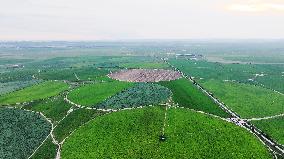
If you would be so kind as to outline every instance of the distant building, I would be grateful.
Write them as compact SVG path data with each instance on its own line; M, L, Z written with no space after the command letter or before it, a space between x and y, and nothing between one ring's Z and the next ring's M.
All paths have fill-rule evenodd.
M176 54L176 59L184 59L195 60L195 61L203 59L203 55L197 54Z
M15 64L13 65L8 65L7 69L8 68L24 68L24 65L20 64Z

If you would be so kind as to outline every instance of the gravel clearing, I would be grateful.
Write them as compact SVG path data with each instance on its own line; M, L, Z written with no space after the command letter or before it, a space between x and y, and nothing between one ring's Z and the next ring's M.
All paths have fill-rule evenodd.
M108 75L109 77L120 81L135 82L151 82L168 81L175 80L181 77L181 75L179 72L171 70L155 69L125 69L127 70L123 70L116 72L112 73Z

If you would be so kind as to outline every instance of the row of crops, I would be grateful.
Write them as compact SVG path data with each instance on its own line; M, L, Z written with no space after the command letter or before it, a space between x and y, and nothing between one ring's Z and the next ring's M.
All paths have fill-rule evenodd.
M66 159L73 158L237 158L272 158L265 146L254 136L244 129L242 129L233 124L222 120L189 110L178 108L172 108L168 109L168 117L166 122L165 135L167 138L165 142L159 140L164 123L164 118L165 108L157 106L155 107L146 107L141 109L125 110L101 116L81 127L70 136L65 142L62 148L62 158Z
M283 75L284 65L254 64L225 64L205 61L201 61L179 60L173 59L168 62L175 67L179 69L186 74L196 78L196 80L201 81L208 80L212 79L222 81L233 81L262 86L271 89L279 91L284 93L284 77Z
M0 139L0 158L28 158L33 152L49 134L51 129L51 125L44 117L37 113L17 109L9 108L0 108L0 128L1 132Z
M154 105L167 102L171 95L171 91L164 87L157 84L145 83L139 83L141 84L136 84L132 87L121 92L109 98L103 102L97 105L95 105L95 108L110 109L117 109L130 108L142 106Z

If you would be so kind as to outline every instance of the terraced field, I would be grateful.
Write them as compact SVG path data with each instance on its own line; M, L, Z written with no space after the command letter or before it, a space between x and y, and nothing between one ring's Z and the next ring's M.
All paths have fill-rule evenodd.
M245 130L234 125L213 117L187 110L178 108L174 108L168 109L168 117L166 121L165 133L166 139L163 143L159 138L163 130L165 109L161 107L147 107L142 109L128 110L122 111L99 117L80 128L66 140L62 148L62 159L73 158L162 158L196 158L202 157L209 158L269 158L271 157L268 151L257 138Z
M51 125L44 117L39 114L23 110L8 108L0 108L0 128L1 132L0 141L0 158L28 158L33 152L49 134L51 129Z
M68 84L62 82L48 81L29 87L28 87L24 89L0 96L0 105L13 104L25 102L28 102L34 100L42 99L54 96L67 89L68 89Z

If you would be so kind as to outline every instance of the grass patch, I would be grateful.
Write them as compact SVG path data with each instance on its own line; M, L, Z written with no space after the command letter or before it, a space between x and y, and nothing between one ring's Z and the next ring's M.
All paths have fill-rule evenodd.
M71 134L75 129L92 119L102 114L103 113L95 110L83 109L76 109L71 113L63 120L60 122L54 130L54 134L56 139L61 142L65 138Z
M41 146L31 158L32 159L54 159L56 156L57 151L57 147L52 141L51 137L48 137L48 138Z
M217 97L220 99L233 110L238 113L241 117L246 118L253 118L260 117L271 116L283 113L284 105L284 100L283 95L277 93L268 89L252 85L236 83L234 82L225 82L214 80L210 80L202 83L202 85L213 93Z
M71 101L81 105L88 106L93 106L104 101L106 99L116 94L117 93L121 92L121 91L130 87L133 86L133 83L129 83L125 82L113 81L115 82L108 82L93 84L83 86L69 93L68 97Z
M132 63L126 63L120 64L120 68L121 67L132 69L140 69L138 68L145 69L158 69L169 68L169 65L163 62L134 62Z
M251 122L260 129L267 134L276 141L281 144L284 145L284 117L279 117L277 118L265 120L253 121Z
M40 114L22 110L18 109L0 108L0 128L1 132L0 139L0 154L1 158L28 158L33 152L49 134L51 130L51 124L43 118Z
M173 94L173 101L179 104L179 106L193 109L206 112L209 113L223 117L228 117L229 115L225 112L207 96L191 83L189 80L183 78L174 81L164 82L160 82L158 83L162 85L169 88L172 92Z
M53 124L57 124L57 122L61 120L67 113L67 112L72 106L64 101L64 97L62 96L56 96L54 97L49 99L37 101L30 103L30 104L23 107L25 109L33 110L37 112L42 112L46 117L51 119L53 123Z
M159 139L162 129L165 109L161 107L146 107L144 108L117 112L99 117L80 128L65 141L62 148L62 159L75 158L237 158L272 158L264 145L254 136L246 130L235 125L216 118L188 110L177 108L178 109L170 108L168 111L168 118L166 130L166 139L163 143Z
M0 96L0 105L7 104L11 104L27 102L34 100L42 99L54 96L67 89L68 89L68 84L62 82L48 81L47 81L31 87L28 87L24 89L14 92Z

